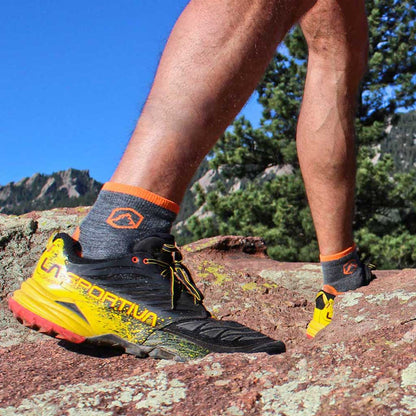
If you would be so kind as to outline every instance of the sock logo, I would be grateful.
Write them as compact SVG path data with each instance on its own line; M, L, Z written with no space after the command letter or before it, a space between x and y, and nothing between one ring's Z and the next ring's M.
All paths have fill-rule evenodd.
M115 208L111 213L109 217L107 218L106 223L110 225L111 227L119 229L137 229L140 225L144 217L139 213L135 210L131 208Z
M354 273L358 268L358 264L356 260L352 259L353 260L350 260L346 263L345 263L343 267L343 271L344 275L350 275Z

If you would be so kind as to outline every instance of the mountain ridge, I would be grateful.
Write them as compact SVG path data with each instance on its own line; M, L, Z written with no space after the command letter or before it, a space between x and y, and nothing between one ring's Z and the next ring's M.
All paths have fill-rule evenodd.
M102 184L91 177L88 170L80 170L71 168L66 170L55 172L49 175L36 173L30 177L23 178L17 182L12 182L0 187L0 213L7 214L19 215L36 210L45 210L58 207L71 207L85 205L92 205L97 196Z

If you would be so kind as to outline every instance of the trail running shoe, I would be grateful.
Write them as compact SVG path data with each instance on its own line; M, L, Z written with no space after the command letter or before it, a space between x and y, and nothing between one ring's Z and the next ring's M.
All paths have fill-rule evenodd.
M75 343L85 342L122 348L127 353L138 356L182 360L201 357L211 352L233 352L278 354L285 351L284 344L233 321L214 320L202 304L203 297L193 281L189 272L183 264L181 255L174 242L174 238L168 234L159 234L136 243L131 254L121 258L109 260L91 260L80 257L81 245L66 234L61 233L51 238L32 275L9 299L9 306L16 318L26 326L55 337Z
M314 338L318 332L325 328L331 322L333 314L333 306L335 295L328 293L321 289L318 293L315 299L316 303L312 319L308 325L306 333L308 338Z
M333 306L336 295L341 295L343 292L338 292L332 287L328 285L324 285L324 290L319 291L316 297L316 303L312 319L308 325L306 333L308 338L314 338L316 334L330 324L333 316ZM372 272L375 268L375 266L371 264L364 264L364 274L362 286L368 285L372 281L377 277Z

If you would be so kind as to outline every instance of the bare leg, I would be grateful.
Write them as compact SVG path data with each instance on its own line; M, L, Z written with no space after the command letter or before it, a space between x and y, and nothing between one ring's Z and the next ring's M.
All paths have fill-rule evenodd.
M112 179L123 184L139 186L179 203L195 170L203 158L242 107L259 81L278 44L292 25L314 4L316 0L192 0L176 23L162 57L151 92L127 149Z
M315 6L307 12L301 21L301 26L307 41L309 49L308 71L303 101L298 126L297 138L298 154L310 206L317 234L321 255L328 255L342 251L353 244L352 223L354 205L355 171L354 117L357 90L367 62L367 24L363 0L318 0Z

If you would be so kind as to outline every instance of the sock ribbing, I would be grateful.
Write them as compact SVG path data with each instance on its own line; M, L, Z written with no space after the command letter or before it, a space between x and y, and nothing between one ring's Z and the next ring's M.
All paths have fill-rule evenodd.
M103 185L102 190L106 191L115 192L143 199L153 204L178 214L180 208L178 204L154 193L139 187L112 182L108 182Z
M320 261L322 262L326 262L340 259L345 256L353 252L356 248L356 244L354 244L350 247L348 247L348 248L337 253L332 254L328 255L320 255Z

